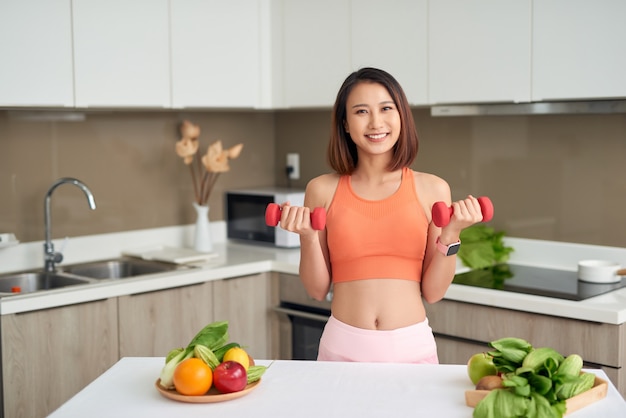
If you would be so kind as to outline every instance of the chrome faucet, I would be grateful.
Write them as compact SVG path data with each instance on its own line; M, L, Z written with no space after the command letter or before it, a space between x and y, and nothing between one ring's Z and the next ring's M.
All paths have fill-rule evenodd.
M63 258L62 253L54 251L54 246L51 240L50 225L50 203L52 192L59 186L63 184L73 184L82 189L86 196L91 209L95 211L96 205L93 195L87 186L76 178L60 178L54 182L52 186L49 189L45 197L44 206L45 237L44 248L45 271L52 272L55 270L55 264L62 262Z

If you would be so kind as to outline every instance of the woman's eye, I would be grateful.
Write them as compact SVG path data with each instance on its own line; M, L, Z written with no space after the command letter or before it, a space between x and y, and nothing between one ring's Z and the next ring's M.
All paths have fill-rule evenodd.
M393 109L393 107L391 106L386 106L381 109L384 111L394 110Z
M356 112L356 114L364 114L368 112L364 109L357 109Z

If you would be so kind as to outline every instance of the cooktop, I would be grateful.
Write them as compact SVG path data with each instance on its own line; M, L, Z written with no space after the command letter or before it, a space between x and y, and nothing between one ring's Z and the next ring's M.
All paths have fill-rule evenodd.
M600 295L626 286L626 277L622 278L620 282L605 284L588 283L578 280L577 271L569 271L539 267L508 264L501 264L486 268L473 270L455 275L453 283L463 285L473 286L526 294L578 301Z

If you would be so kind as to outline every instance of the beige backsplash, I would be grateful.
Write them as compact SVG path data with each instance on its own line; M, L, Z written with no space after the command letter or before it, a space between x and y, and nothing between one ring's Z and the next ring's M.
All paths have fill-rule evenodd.
M25 120L11 112L0 110L0 232L14 232L22 242L43 240L43 198L51 183L59 177L75 177L85 182L95 194L97 210L90 211L82 191L72 186L58 187L52 198L52 238L152 228L192 223L195 217L191 204L193 193L188 171L174 152L178 122L187 117L202 127L201 142L203 148L218 138L228 147L243 141L245 146L240 158L231 162L231 171L221 176L210 199L212 221L224 219L223 191L232 188L287 184L283 169L286 152L300 153L301 179L292 183L293 187L304 187L307 180L328 170L325 155L330 119L330 110L311 111L187 112L88 112L84 121L74 122ZM428 109L414 109L421 146L413 169L435 173L449 181L455 200L469 194L489 196L494 201L495 215L491 225L516 237L626 247L626 176L623 168L626 155L626 114L582 115L431 117Z

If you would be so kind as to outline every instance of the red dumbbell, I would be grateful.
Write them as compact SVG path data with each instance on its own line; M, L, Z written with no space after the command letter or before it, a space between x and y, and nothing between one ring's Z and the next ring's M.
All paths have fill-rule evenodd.
M265 216L266 224L269 226L277 226L279 222L281 217L281 212L282 210L279 204L273 203L269 203L266 209ZM311 225L313 229L318 230L322 230L325 228L326 216L326 212L325 208L321 207L317 207L310 213L311 219Z
M449 223L454 211L452 206L447 206L445 202L439 201L434 204L432 208L432 218L435 225L439 227L444 227ZM487 196L482 196L477 199L480 206L483 217L483 222L489 222L493 217L494 209L491 201Z

